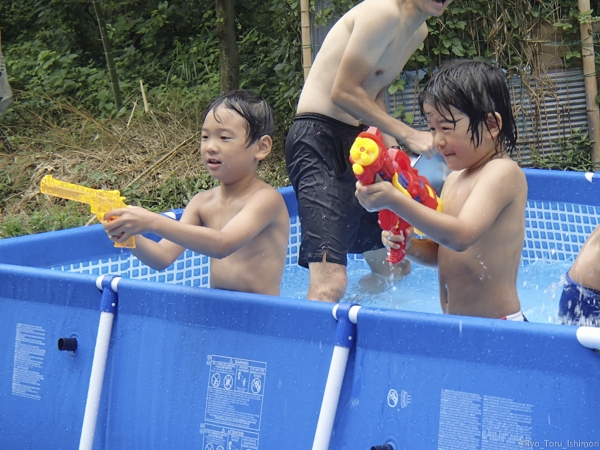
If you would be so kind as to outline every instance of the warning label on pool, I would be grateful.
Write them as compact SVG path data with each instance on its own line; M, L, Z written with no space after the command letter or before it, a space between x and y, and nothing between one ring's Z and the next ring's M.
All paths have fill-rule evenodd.
M23 397L39 400L41 399L41 382L44 378L41 372L43 368L45 352L45 330L39 326L17 323L15 338L14 360L12 386L12 394Z
M235 429L206 423L201 425L201 432L204 436L203 449L208 450L258 450L258 442L259 434L245 430Z
M201 431L204 435L204 448L208 448L232 450L257 450L261 420L267 364L263 362L218 355L209 355L207 362L209 369L207 393L207 401L204 420L208 423L202 424Z
M531 441L532 432L532 421L533 405L514 401L513 399L452 390L443 389L441 394L438 445L438 449L463 448L479 448L486 450L517 448L519 443Z

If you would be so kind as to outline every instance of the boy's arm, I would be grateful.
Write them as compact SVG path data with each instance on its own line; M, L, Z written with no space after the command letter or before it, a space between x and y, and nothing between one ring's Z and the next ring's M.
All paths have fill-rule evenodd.
M186 249L172 242L163 240L157 242L140 235L135 236L136 242L136 247L130 250L143 263L156 270L163 270L173 263ZM170 220L174 219L166 219Z
M439 245L434 241L430 239L414 239L411 243L410 247L406 249L406 255L409 260L423 266L434 268L438 268L438 253Z
M184 248L207 256L220 259L228 256L244 246L275 220L275 215L283 200L277 191L270 189L260 189L255 194L244 206L239 213L235 216L220 230L212 229L202 225L199 220L199 212L203 200L201 195L196 195L188 205L179 221L175 221L166 217L156 214L153 220L142 220L146 214L139 212L144 209L132 207L115 210L107 213L106 217L117 217L105 226L111 234L119 236L118 242L126 240L129 236L150 232L157 234L163 238L156 247L144 242L136 254L142 255L147 258L157 258L163 260L169 260L178 251L177 257ZM167 257L162 257L159 251L164 251Z
M167 267L177 259L185 249L175 243L163 240L156 242L141 235L150 232L157 227L156 223L164 221L166 226L171 226L178 222L172 219L139 207L131 206L110 211L105 214L105 222L104 227L110 239L119 243L135 235L136 247L130 250L140 261L156 270L161 270Z
M367 186L357 183L357 199L369 211L384 209L390 209L437 243L458 252L465 251L481 238L481 237L493 224L502 210L515 199L520 192L528 192L524 173L509 160L499 159L488 162L478 176L467 199L456 216L442 212L438 212L423 205L402 194L389 183L377 183ZM446 201L442 197L442 206Z
M393 17L384 17L373 15L357 17L354 21L353 29L338 69L332 88L331 101L336 105L361 122L369 125L378 127L382 133L390 135L416 153L429 153L433 146L432 135L428 132L418 131L389 115L386 110L379 107L373 97L364 88L365 82L371 77L375 76L376 67L387 47L391 43L390 36L395 36L398 20ZM419 29L416 33L423 33L423 40L426 34ZM376 95L383 96L383 90Z

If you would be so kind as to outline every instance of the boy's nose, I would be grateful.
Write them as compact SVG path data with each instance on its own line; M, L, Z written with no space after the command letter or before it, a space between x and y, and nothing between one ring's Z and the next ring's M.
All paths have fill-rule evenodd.
M201 145L201 149L205 150L210 152L215 150L216 148L214 139L206 139L202 141Z

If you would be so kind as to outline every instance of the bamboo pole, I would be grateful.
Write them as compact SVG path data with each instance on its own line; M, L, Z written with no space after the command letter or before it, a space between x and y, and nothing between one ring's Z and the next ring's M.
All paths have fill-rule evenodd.
M106 58L111 82L117 110L121 109L122 105L122 100L119 82L112 54L112 49L106 30L106 26L102 6L98 0L93 0L92 2L96 14Z
M312 54L310 17L309 0L301 0L300 4L301 6L301 29L302 51L304 79L307 79L312 63Z
M596 100L597 90L594 45L591 23L588 21L580 23L580 31L582 43L582 58L586 97L586 106L590 138L593 142L591 152L591 159L597 166L596 168L600 169L600 115L598 103ZM590 11L590 0L578 0L580 15Z

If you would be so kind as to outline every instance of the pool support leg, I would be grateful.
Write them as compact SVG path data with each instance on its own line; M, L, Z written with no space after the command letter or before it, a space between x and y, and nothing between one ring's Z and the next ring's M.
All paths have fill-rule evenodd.
M356 332L357 314L360 306L354 304L344 303L334 305L332 312L333 316L338 322L336 330L335 343L329 371L324 393L313 444L312 450L328 450L333 427L349 354L350 350L354 344Z
M111 336L113 320L118 304L117 287L121 277L109 276L101 276L96 281L96 285L102 292L100 304L100 317L97 337L93 360L85 411L79 447L80 450L92 450L95 432L97 419L103 384L105 370Z

